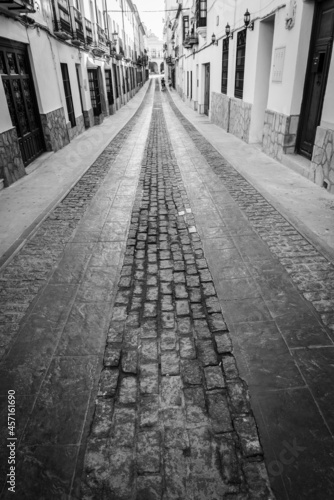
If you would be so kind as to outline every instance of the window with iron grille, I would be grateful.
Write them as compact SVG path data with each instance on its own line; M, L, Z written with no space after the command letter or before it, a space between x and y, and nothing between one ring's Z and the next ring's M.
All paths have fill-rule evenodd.
M183 39L184 41L189 32L189 16L183 16Z
M72 128L76 125L72 96L69 76L67 64L63 63L61 63L61 69L64 88L66 104L68 113L69 120Z
M222 93L227 94L228 73L228 68L229 48L229 41L227 37L223 40L222 61L222 72L221 91Z
M117 75L116 64L113 64L113 72L114 76L115 88L116 98L120 97L119 96L119 92L118 85Z
M237 49L236 62L235 85L235 91L234 96L243 99L244 77L245 62L246 42L246 29L241 31L237 35Z
M115 104L114 103L113 92L112 83L111 70L105 70L106 87L107 93L108 104L111 105Z
M207 25L207 0L197 0L196 4L197 22L197 27L206 27Z
M193 73L191 70L190 75L190 99L192 99L193 95Z

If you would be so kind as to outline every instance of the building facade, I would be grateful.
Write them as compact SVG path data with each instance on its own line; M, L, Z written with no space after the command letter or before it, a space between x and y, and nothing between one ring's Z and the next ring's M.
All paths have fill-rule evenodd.
M177 3L179 7L172 24L166 13L171 0L166 0L165 42L167 46L166 58L169 62L169 71L175 73L175 88L186 102L200 113L206 113L214 123L248 143L260 143L264 153L293 168L334 194L334 56L333 45L334 23L334 0L288 0L285 4L279 1L247 0L186 0Z
M152 32L148 32L146 40L147 46L147 52L149 60L149 69L151 73L160 74L164 69L164 51L163 46L164 44L162 40Z
M45 151L57 151L86 129L101 123L105 117L113 114L133 96L145 80L147 59L144 42L145 33L136 8L129 0L0 0L0 73L2 82L0 86L0 177L6 187L25 175L26 167Z

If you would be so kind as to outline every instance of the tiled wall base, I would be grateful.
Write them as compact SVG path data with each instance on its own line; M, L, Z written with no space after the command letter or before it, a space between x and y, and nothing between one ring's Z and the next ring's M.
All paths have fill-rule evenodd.
M221 127L228 132L229 130L230 106L230 98L224 94L212 92L211 95L211 121L215 124Z
M70 123L66 124L69 125L68 130L70 140L72 140L77 136L81 134L85 129L85 127L84 118L82 114L81 116L75 118L76 120L76 126L72 128Z
M45 114L41 114L41 120L46 146L47 151L53 151L55 152L69 144L70 140L66 123L64 109L60 108Z
M100 125L103 121L104 117L102 113L98 116L94 116L94 125Z
M265 120L264 124L262 148L265 153L281 162L283 154L294 153L295 149L297 131L299 116L295 115L289 116L269 110L265 110Z
M230 109L229 132L248 143L249 141L249 133L251 117L252 105L239 99L230 98Z
M83 110L84 121L85 127L86 129L91 127L94 126L94 115L92 107L90 110L84 111Z
M223 94L212 92L211 95L211 113L210 117L212 122L221 127L226 131L229 132L248 143L252 106L251 104L235 98L229 97Z
M19 146L16 128L13 128L0 134L0 178L4 180L4 186L7 187L17 180L25 175L25 170Z
M310 179L318 185L326 188L330 192L334 194L334 130L331 130L318 127L317 130L313 152L311 166Z
M114 103L113 105L109 105L109 115L111 115L115 114L116 110L116 106Z

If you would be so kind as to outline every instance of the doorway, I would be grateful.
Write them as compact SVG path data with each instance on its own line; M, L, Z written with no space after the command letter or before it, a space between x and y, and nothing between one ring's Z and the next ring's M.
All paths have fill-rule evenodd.
M45 149L44 137L42 131L39 112L30 67L27 50L25 45L16 43L11 41L0 40L0 72L5 92L7 103L13 126L15 126L17 132L18 140L24 166L26 166L39 156Z
M210 100L210 64L205 64L205 75L204 94L204 114L208 115L209 114Z
M313 147L317 128L320 123L321 115L332 51L334 27L334 0L316 1L314 18L305 83L297 142L297 149L298 153L310 159L312 156Z
M98 117L102 112L101 103L101 99L98 78L98 74L96 69L89 69L88 72L88 76L89 86L91 101L92 106L94 115Z

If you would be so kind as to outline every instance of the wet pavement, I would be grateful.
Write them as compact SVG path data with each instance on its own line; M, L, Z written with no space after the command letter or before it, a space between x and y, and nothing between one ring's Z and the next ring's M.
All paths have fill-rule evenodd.
M334 265L217 151L180 112L168 92L162 94L153 82L141 107L71 191L43 223L1 273L1 344L3 359L0 366L1 442L7 443L8 390L16 391L16 498L206 499L327 499L333 490L333 385ZM2 479L8 473L8 450L4 443L0 450ZM1 499L12 495L4 481Z

